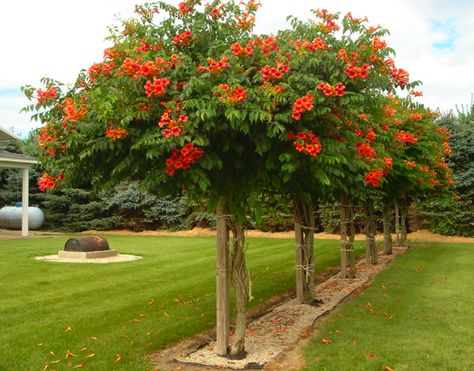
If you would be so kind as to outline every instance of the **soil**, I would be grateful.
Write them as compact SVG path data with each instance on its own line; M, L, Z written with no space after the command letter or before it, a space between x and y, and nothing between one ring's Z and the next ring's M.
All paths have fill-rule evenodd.
M215 236L215 231L209 229L199 228L195 228L191 230L177 231L173 232L167 231L152 231L134 232L127 230L99 231L93 230L82 232L84 234L98 234L121 235L156 236L169 236L192 237L211 237ZM446 236L430 232L426 230L420 230L408 234L409 241L417 242L421 241L426 242L467 243L474 243L474 237ZM256 230L250 230L246 232L248 237L287 238L294 239L294 231L282 232L264 232ZM21 238L21 231L17 231L0 229L0 240ZM63 233L44 231L29 231L29 237L33 238L48 237L64 234ZM315 233L315 239L340 239L339 235L324 233ZM364 240L366 235L360 234L356 234L356 240ZM380 241L383 240L383 235L380 234L375 238Z
M158 236L202 237L212 237L216 235L215 231L213 230L201 228L195 228L191 230L169 232L171 231L153 231L133 232L126 230L104 231L101 232L92 230L92 231L81 232L85 234L93 234L102 233L106 234L127 235ZM469 243L474 243L474 237L445 236L425 230L420 230L408 234L408 240L415 242L421 241L426 242ZM257 230L247 230L247 237L283 238L287 238L294 239L294 231L280 232L265 232ZM340 238L340 235L325 233L315 233L315 239L331 239L336 240ZM365 234L357 234L355 238L357 240L365 240ZM375 238L379 241L383 240L383 234L378 234ZM394 234L392 238L396 238Z

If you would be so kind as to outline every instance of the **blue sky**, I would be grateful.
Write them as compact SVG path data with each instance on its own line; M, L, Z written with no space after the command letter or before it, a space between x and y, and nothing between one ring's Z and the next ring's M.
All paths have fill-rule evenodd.
M357 17L367 16L372 25L379 24L389 29L391 34L387 39L388 44L397 51L396 62L398 66L409 71L412 80L422 80L424 96L419 101L434 109L438 108L443 112L454 109L456 105L468 104L474 89L474 2L467 0L401 0L389 3L370 0L359 0L355 2L350 0L296 0L292 1L272 0L261 0L262 6L257 17L257 32L271 33L286 26L286 15L292 14L302 18L310 17L309 9L325 8L332 12L339 11L344 14L350 11ZM0 125L24 136L40 124L30 121L28 115L19 113L20 108L29 104L20 91L20 86L27 85L39 86L40 78L46 76L68 83L73 82L78 72L101 59L103 49L108 46L104 40L108 26L116 22L117 16L130 17L138 0L41 0L0 1L0 46L2 53L0 60ZM178 0L169 2L177 4Z
M446 50L450 51L455 49L457 39L459 35L455 25L454 21L450 19L446 19L442 20L431 20L431 29L434 34L437 35L437 39L432 44L434 48L441 50Z

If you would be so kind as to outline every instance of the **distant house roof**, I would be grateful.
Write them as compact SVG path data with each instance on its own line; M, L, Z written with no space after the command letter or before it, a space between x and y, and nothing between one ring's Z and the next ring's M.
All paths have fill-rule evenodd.
M0 127L0 140L19 140L20 138L18 136L4 128Z

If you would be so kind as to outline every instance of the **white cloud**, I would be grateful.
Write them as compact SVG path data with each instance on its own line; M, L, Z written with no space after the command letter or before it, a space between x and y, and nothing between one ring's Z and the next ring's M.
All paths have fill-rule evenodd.
M348 0L296 0L292 1L272 0L261 0L263 5L258 14L257 32L270 33L287 26L286 16L292 14L304 19L312 16L310 8L325 8L332 12L340 11L343 15L349 11L356 17L368 17L371 24L388 28L391 34L386 41L397 51L396 64L409 71L413 80L423 80L424 97L421 101L427 105L445 111L454 108L456 104L468 103L470 95L474 90L474 75L471 70L474 63L474 2L467 0L400 0L394 3L369 0L352 1ZM103 50L108 44L103 41L107 33L107 26L113 24L118 13L126 18L132 14L136 0L75 1L53 0L18 0L0 2L0 47L2 54L0 61L0 88L17 88L24 84L38 85L41 77L46 76L71 83L81 68L86 68L101 59ZM25 99L18 97L7 104L4 99L0 99L0 125L7 126L15 125L17 131L34 126L27 117L16 113L20 108L28 103ZM448 22L457 33L450 49L437 49L432 45L437 41L447 40L453 34L442 29L433 30L433 22Z

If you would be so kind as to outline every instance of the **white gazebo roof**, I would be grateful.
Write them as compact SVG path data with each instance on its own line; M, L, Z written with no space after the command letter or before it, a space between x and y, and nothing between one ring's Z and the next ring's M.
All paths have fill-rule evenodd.
M37 163L36 159L30 156L12 153L4 151L0 151L0 169L4 168L22 169L22 236L28 236L28 216L29 194L28 185L29 187L28 171L31 166ZM0 127L0 140L20 140L20 138L4 128Z
M37 163L37 160L33 157L25 155L12 153L4 151L0 151L0 169L23 168L28 168Z

